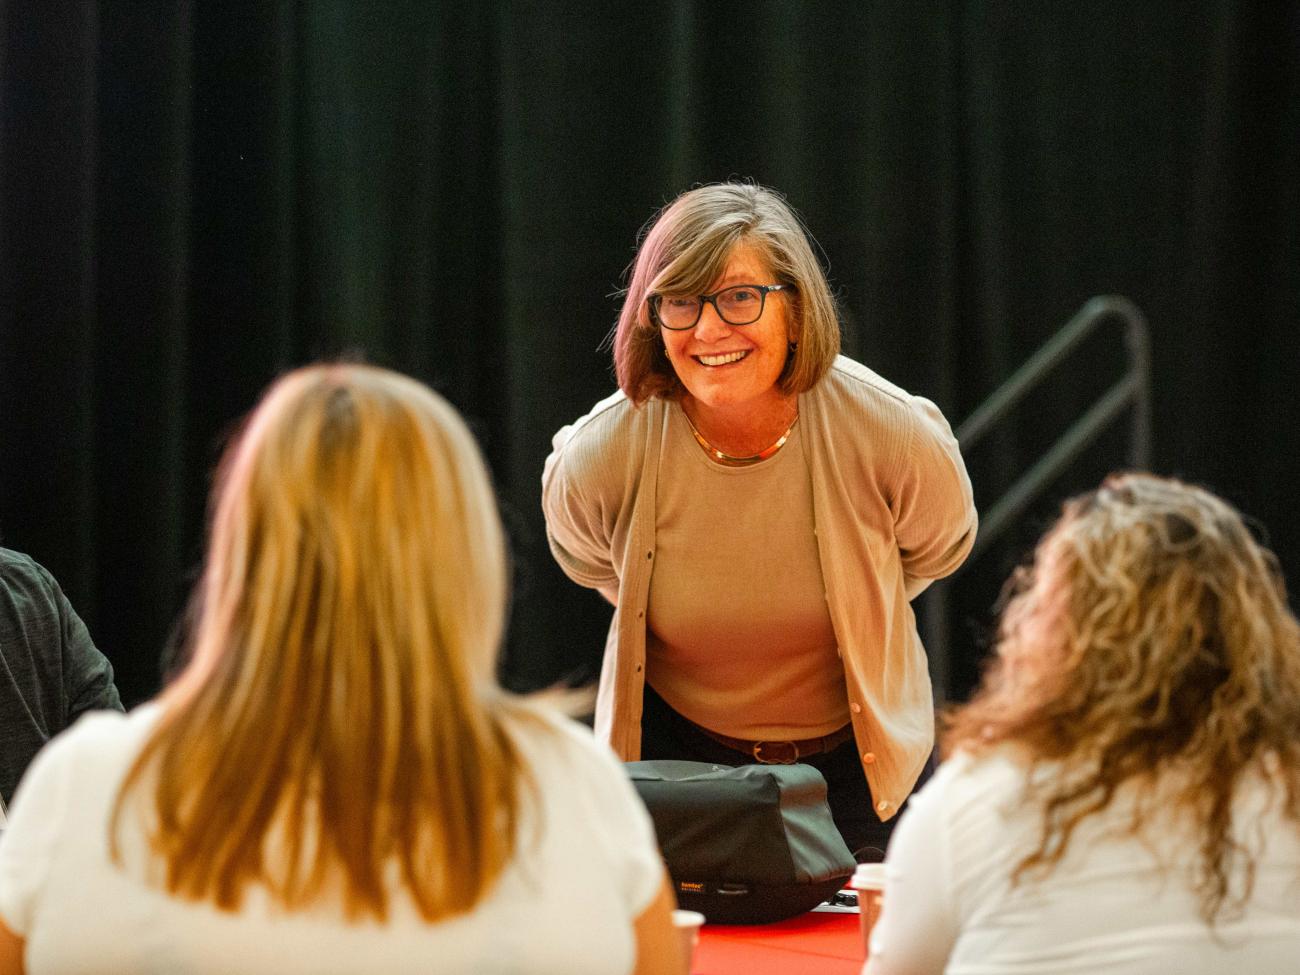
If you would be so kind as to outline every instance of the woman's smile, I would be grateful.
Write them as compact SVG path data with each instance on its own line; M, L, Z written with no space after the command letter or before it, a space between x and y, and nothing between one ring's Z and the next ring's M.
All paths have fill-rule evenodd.
M749 354L749 350L740 350L735 352L693 356L694 359L704 365L710 367L720 367L738 362Z

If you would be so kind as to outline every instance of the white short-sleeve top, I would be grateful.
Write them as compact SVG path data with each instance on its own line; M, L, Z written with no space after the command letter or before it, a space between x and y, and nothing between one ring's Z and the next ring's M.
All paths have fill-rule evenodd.
M664 874L651 823L617 759L584 728L559 718L547 718L555 734L513 734L539 786L540 804L526 804L519 852L486 898L471 913L433 924L423 921L407 898L397 891L388 922L347 922L337 907L287 915L253 890L236 914L169 896L144 881L140 863L113 864L108 857L108 823L120 783L157 717L157 707L146 706L127 715L89 715L45 748L20 785L0 847L0 919L25 940L28 973L283 973L432 972L452 973L631 972L636 955L632 923L652 902ZM127 859L149 855L127 825L123 851Z
M1253 893L1241 912L1223 916L1214 931L1201 918L1194 886L1198 839L1172 799L1178 784L1163 778L1152 796L1123 786L1105 810L1081 820L1061 862L1052 871L1011 882L1012 869L1039 845L1042 808L1024 801L1025 768L1007 753L995 752L976 761L962 754L947 762L912 799L895 832L888 851L883 912L873 931L866 975L1064 975L1176 973L1180 975L1291 975L1300 970L1300 828L1282 816L1277 794L1266 786L1263 774L1244 774L1234 807L1233 837L1251 852L1256 864ZM1233 890L1242 890L1242 861L1234 863ZM1136 837L1128 829L1136 810L1144 827ZM1058 774L1045 766L1035 774Z

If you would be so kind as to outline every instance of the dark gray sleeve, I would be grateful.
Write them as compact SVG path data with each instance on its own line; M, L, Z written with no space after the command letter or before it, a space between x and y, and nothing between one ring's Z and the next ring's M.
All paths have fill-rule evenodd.
M72 607L56 581L49 577L57 603L61 627L62 670L67 711L65 726L70 724L84 711L110 709L122 711L123 709L114 681L112 666L105 656L96 648L85 625Z
M26 555L0 547L0 797L8 800L27 766L42 747L84 711L99 708L122 709L110 664L94 645L85 626L50 573Z

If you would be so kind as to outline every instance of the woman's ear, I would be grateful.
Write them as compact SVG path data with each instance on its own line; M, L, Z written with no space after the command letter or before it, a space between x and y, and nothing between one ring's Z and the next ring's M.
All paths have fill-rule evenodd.
M803 312L801 299L797 292L783 292L789 295L789 313L787 317L787 337L792 346L797 346L802 328L802 318Z

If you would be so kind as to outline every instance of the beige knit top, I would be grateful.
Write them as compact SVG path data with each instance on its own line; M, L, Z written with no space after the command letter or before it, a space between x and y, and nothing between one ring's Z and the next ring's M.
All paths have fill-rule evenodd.
M709 458L697 443L678 404L671 406L656 508L656 558L647 611L647 680L672 708L695 723L722 734L746 740L800 740L828 734L849 722L847 696L822 578L812 514L811 480L797 422L783 448L762 462L746 467L726 467Z
M959 567L973 544L977 522L968 476L948 423L932 402L904 391L858 363L840 356L818 385L800 396L799 431L811 478L813 518L827 602L843 668L849 710L863 766L879 816L888 820L910 792L934 745L933 699L925 656L909 601L931 581ZM543 507L552 551L563 570L577 583L600 590L614 606L597 695L596 729L626 761L639 758L641 713L646 661L646 614L655 559L658 485L671 404L653 398L637 409L620 391L600 402L584 417L557 432L543 472Z

